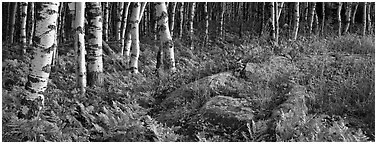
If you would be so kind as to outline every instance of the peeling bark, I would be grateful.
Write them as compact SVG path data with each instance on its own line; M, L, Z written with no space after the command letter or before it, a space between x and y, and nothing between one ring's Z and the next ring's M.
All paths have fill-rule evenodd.
M39 117L39 114L43 107L44 103L44 97L43 93L46 89L50 70L51 69L52 53L53 52L51 48L54 47L56 36L56 26L57 22L58 12L59 3L49 2L45 2L41 3L36 3L36 8L38 11L36 15L36 21L35 36L33 39L33 45L31 61L29 68L30 68L28 79L27 83L25 84L26 94L21 96L21 105L22 105L18 114L18 118L29 119L34 119Z

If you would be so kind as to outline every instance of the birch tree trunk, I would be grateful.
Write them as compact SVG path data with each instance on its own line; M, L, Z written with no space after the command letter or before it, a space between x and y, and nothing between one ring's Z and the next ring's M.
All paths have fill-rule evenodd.
M346 12L345 10L346 19L343 34L347 33L349 29L351 18L351 3L349 2L345 2L346 6Z
M181 39L182 39L183 31L183 26L184 12L184 2L180 2L179 13L180 13L179 18L180 22L179 25L178 29L179 27L178 36L179 34L178 38Z
M95 86L102 86L103 82L103 63L102 56L103 52L102 47L102 24L101 11L101 7L99 2L87 2L86 5L88 12L87 10L88 32L88 47L86 48L87 54L87 82L88 86L92 87Z
M341 36L342 32L342 31L341 22L342 24L341 18L341 14L342 2L338 2L337 15L338 29L338 36Z
M367 16L366 7L367 7L366 2L362 2L363 6L363 12L362 10L363 14L362 21L363 22L362 35L365 36L366 32L367 23L366 18L367 17L366 14Z
M86 76L85 57L85 38L84 40L85 32L84 26L85 12L85 3L83 2L76 2L76 15L75 22L76 20L75 27L75 31L76 30L74 46L76 53L75 57L76 57L77 62L76 67L76 80L77 86L80 90L81 94L85 94L86 82Z
M313 25L315 18L315 13L316 3L314 3L316 2L312 3L311 7L310 11L311 9L310 13L309 28L309 34L311 34L313 30Z
M276 40L275 25L275 6L274 2L271 2L270 5L270 28L271 26L270 31L270 37L272 41L275 41Z
M208 11L207 2L205 2L204 5L204 13L205 17L204 15L205 23L205 32L204 41L204 45L207 45L209 38L209 29L208 31L209 24L209 20Z
M321 35L323 36L324 35L325 23L325 4L326 3L322 2L322 13L321 28Z
M115 29L115 39L116 41L120 41L121 39L121 23L122 19L121 21L123 11L124 3L122 2L118 2L117 4L117 8L115 22L116 22Z
M195 13L195 9L196 3L194 2L192 2L190 6L190 10L189 21L189 27L188 31L189 33L190 49L192 50L194 49L193 42L194 31L193 24Z
M351 23L353 26L355 23L355 18L356 14L359 4L357 1L356 3L353 10L352 14Z
M31 60L29 68L29 73L27 83L25 84L26 94L21 97L21 107L18 113L19 118L31 120L39 117L40 112L44 106L44 97L43 92L47 89L48 79L51 70L52 50L51 48L54 47L54 42L56 38L56 26L57 22L59 2L40 2L35 4L38 11L36 15L36 23L35 36L33 39L33 44L32 55Z
M103 26L103 40L108 41L108 37L109 35L108 31L109 27L109 2L104 2L104 11Z
M317 34L318 32L319 23L319 19L317 14L315 11L314 16L314 26L313 30L314 34Z
M294 25L293 23L294 27L293 30L292 39L295 40L297 39L297 35L299 28L299 21L300 17L299 12L299 2L295 2L294 5Z
M165 70L169 70L169 72L173 72L177 69L175 68L174 49L174 44L170 35L169 29L168 18L167 10L166 6L164 2L160 3L156 3L155 8L156 6L156 15L158 19L157 20L158 24L157 28L158 32L158 39L160 42L160 46L159 50L160 52L162 48L163 49L164 61L164 68ZM156 68L159 69L161 65L162 64L157 64ZM162 60L158 60L159 63ZM162 58L162 57L163 56L159 57Z
M11 44L12 43L14 42L15 23L16 19L17 9L18 3L16 2L12 2L13 6L12 4L13 7L11 15L10 31L9 39Z
M225 9L224 11L225 3L221 2L222 3L218 3L220 4L220 8L219 21L220 21L219 32L220 37L223 38L224 36L223 31L224 31L223 29L224 25L223 27L224 23L224 17Z
M275 10L275 16L274 14L275 18L275 42L278 43L279 37L279 4L277 1L275 4L275 8L274 6Z
M26 35L26 31L27 15L27 9L28 3L26 2L21 2L22 9L21 16L21 38L22 46L22 50L21 54L26 54L27 39Z
M261 37L263 34L264 25L265 21L265 2L262 2L261 18L261 25L260 23L261 27L260 25L259 37Z
M134 2L131 8L132 8L132 14L130 20L131 27L131 31L132 47L131 52L130 67L131 73L139 73L138 68L138 59L140 51L139 44L139 25L138 27L139 22L140 8L140 3L138 2Z
M34 31L34 2L29 2L30 6L29 7L30 16L29 20L30 20L28 24L30 27L29 31L28 32L28 37L29 35L28 40L28 44L31 45L32 43L32 39Z
M171 36L172 37L173 37L174 31L175 14L176 6L177 2L171 2L169 7L169 25Z
M371 32L372 28L371 17L371 2L367 2L367 30L368 34L369 34L373 33Z
M123 14L121 15L123 15L121 27L122 31L121 32L121 47L120 45L121 49L120 54L122 57L124 54L125 45L126 39L125 40L126 34L127 21L129 6L130 6L130 2L126 2L125 6L124 7Z

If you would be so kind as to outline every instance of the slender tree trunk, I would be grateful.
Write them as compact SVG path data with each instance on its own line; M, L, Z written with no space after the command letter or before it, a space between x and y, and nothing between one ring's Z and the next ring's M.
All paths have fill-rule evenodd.
M342 2L338 2L337 15L338 29L338 36L341 36L342 32L342 31L341 22L342 24L341 18L341 14Z
M22 9L21 14L21 34L22 48L22 52L20 53L25 54L26 54L27 39L26 35L26 31L27 15L27 9L28 3L26 2L21 2Z
M109 33L108 34L109 24L109 2L104 2L104 11L103 26L103 31L104 35L103 36L103 40L108 41Z
M343 34L347 33L349 29L351 17L351 3L349 2L345 2L346 6L346 12L345 10L346 19Z
M325 24L325 2L322 2L322 13L321 28L321 36L325 35L324 34Z
M189 23L189 29L188 29L190 40L189 39L190 43L190 49L192 50L194 49L193 42L194 44L193 40L194 32L193 24L195 13L195 9L196 3L194 2L192 2L190 6L190 10Z
M30 12L29 17L30 15L29 19L29 23L28 24L30 29L28 31L28 44L31 45L32 43L32 39L34 31L34 2L29 2L29 14Z
M87 54L87 82L88 86L92 87L95 86L102 86L103 84L103 63L102 56L103 52L102 47L102 26L101 9L100 2L86 2L86 6L88 10L87 12L88 28L88 47L86 48Z
M13 43L14 41L15 34L14 36L15 28L15 24L17 11L17 7L18 3L16 2L12 2L12 8L13 6L11 17L10 29L10 33L9 37L10 39L10 43Z
M277 2L277 22L279 19L284 5L284 2Z
M123 2L118 2L117 5L117 12L116 10L117 14L116 12L117 15L115 19L116 24L115 27L115 39L116 41L120 41L121 39L121 28L122 16L124 4Z
M220 4L219 2L220 6L219 21L220 21L219 34L222 39L224 36L223 32L224 30L223 31L224 27L223 29L224 25L224 17L225 9L224 11L225 3L221 2Z
M368 34L372 34L371 30L372 30L371 15L371 2L367 2L367 30Z
M179 34L178 38L181 39L182 39L183 31L183 26L184 12L184 2L180 2L179 13L180 13L179 18L180 22L179 25L178 29L179 27L178 36Z
M127 22L128 12L130 4L130 2L126 2L124 5L123 15L121 27L121 47L120 45L121 49L120 54L122 57L124 54L125 45L126 39L125 41L126 32Z
M314 34L317 34L318 32L319 23L319 19L317 14L315 11L314 16L314 26L313 30Z
M271 40L274 41L276 40L275 25L275 6L274 2L271 2L270 5L270 27L271 25L270 34Z
M363 6L363 12L362 10L363 14L362 21L363 22L362 35L365 36L367 27L367 21L365 20L367 20L366 16L367 14L366 9L367 11L367 6L366 2L362 2Z
M209 22L208 9L207 4L209 3L205 2L204 5L204 13L205 17L204 15L205 19L204 17L205 21L205 32L204 41L204 45L208 45L207 44L209 40L209 29L208 31L209 26Z
M54 47L54 42L56 38L56 26L57 22L58 12L59 3L49 2L40 2L35 4L38 11L36 17L37 17L35 35L33 39L33 45L32 54L31 61L27 83L25 84L26 94L21 97L21 107L18 113L19 118L31 120L39 117L40 112L44 106L44 95L42 94L47 88L48 79L50 72L51 68L52 52L51 47Z
M297 39L297 35L299 28L299 21L300 17L299 12L299 2L295 2L294 5L294 22L293 26L294 25L293 32L292 36L293 35L292 39L295 40Z
M131 73L139 73L138 68L138 59L140 51L139 44L139 23L140 7L140 3L138 2L134 2L132 6L132 14L130 19L131 29L131 33L132 45L131 54L130 67Z
M359 2L354 2L356 3L353 9L351 21L352 27L355 23L355 19L357 11L359 4Z
M85 32L84 26L85 12L85 3L83 2L76 2L76 16L75 20L76 22L75 27L76 32L75 37L75 41L74 46L76 53L76 58L77 62L76 67L76 80L77 86L80 90L82 95L83 94L85 93L86 83L86 76L85 57L85 38L84 40Z
M263 34L263 32L265 20L265 2L262 2L262 6L261 15L262 15L261 20L261 25L259 35L260 38Z
M2 39L3 41L7 41L8 39L8 34L9 34L8 32L10 24L10 7L11 3L9 2L4 2L3 4L2 2L3 9L5 6L5 10L4 8L2 13L4 16L2 17L4 17L2 21L3 25L2 30Z
M175 11L177 3L178 2L171 2L169 8L169 26L171 35L173 38L174 31L174 27L175 15Z
M156 13L158 25L158 39L160 42L160 50L163 49L164 53L164 69L166 70L170 70L168 71L173 72L177 69L175 68L174 51L174 44L170 35L169 28L168 20L167 9L165 3L161 2L163 3L156 3L155 8L156 6ZM155 67L158 69L160 68L161 64L159 64ZM163 57L161 55L160 59ZM159 63L161 60L158 60Z
M279 4L277 1L275 4L275 8L274 6L275 10L275 42L278 43L279 37Z
M315 19L315 15L316 9L315 11L316 5L315 1L314 3L312 3L311 7L309 24L309 30L308 30L310 35L311 33L312 35L313 29L313 24Z

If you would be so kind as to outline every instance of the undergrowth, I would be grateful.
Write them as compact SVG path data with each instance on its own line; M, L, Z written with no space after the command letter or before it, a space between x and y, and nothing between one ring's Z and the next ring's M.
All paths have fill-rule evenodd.
M375 102L374 91L374 36L359 36L350 34L339 37L301 37L296 41L282 40L278 46L271 46L266 39L244 39L238 40L237 36L228 33L224 39L212 39L208 45L203 46L198 37L196 46L192 52L186 47L184 42L175 39L176 60L178 72L172 76L164 75L156 77L154 67L157 48L151 43L146 43L141 46L142 51L140 57L140 75L130 75L124 68L124 59L104 56L105 81L103 87L88 88L86 95L82 97L75 88L74 59L70 50L65 50L59 53L59 62L51 74L48 88L45 93L46 101L40 119L29 121L18 119L16 115L17 108L21 106L18 97L25 92L24 87L28 70L29 56L19 56L16 51L17 47L3 44L2 77L2 107L3 141L108 141L255 141L264 141L268 121L262 120L254 122L244 128L249 129L248 133L226 131L216 126L206 126L212 130L205 132L197 132L196 139L177 133L186 129L179 127L169 127L154 119L154 115L159 114L159 105L169 93L183 85L214 74L227 71L236 71L246 63L260 63L274 55L286 56L299 69L299 73L289 77L297 83L306 87L310 96L308 102L309 113L304 121L300 121L299 126L292 126L282 123L276 127L282 130L290 126L295 135L288 138L277 136L275 141L374 141L375 130L374 107ZM203 123L197 123L198 127L205 127ZM265 99L262 103L268 103L269 99ZM68 49L66 46L58 49ZM334 116L341 117L334 120Z

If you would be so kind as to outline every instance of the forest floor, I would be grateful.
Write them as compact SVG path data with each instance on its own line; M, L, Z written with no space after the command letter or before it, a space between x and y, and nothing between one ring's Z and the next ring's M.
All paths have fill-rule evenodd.
M60 44L58 62L51 73L48 89L45 93L45 105L40 119L32 121L17 119L16 111L20 106L19 95L25 92L24 88L31 56L20 56L18 52L21 46L2 43L2 141L158 141L353 141L375 141L375 117L374 65L375 35L364 36L350 35L327 37L300 37L296 42L282 39L279 45L273 45L264 38L255 38L245 37L241 40L235 35L227 33L224 39L214 38L204 47L199 37L195 38L195 49L191 52L185 43L178 40L174 41L177 72L170 76L161 71L158 78L155 71L157 46L150 40L141 40L141 53L139 59L139 74L131 74L125 69L124 58L117 56L104 56L104 87L88 88L86 95L81 96L75 86L74 50L71 42ZM216 113L219 124L204 118L213 104L222 107L241 109L244 117L240 118L239 111L230 114L230 110ZM259 101L248 101L249 95L241 90L259 88L255 98ZM235 123L240 121L239 125L227 125L225 118L230 118ZM211 87L206 81L216 79L218 84ZM181 105L175 101L178 97L189 103ZM292 106L287 112L281 109L290 102ZM194 94L182 93L185 89L199 89L191 90ZM193 96L189 100L184 96L179 95ZM112 47L116 47L114 43L108 42ZM249 108L246 103L253 103ZM169 121L169 116L175 118ZM242 98L245 102L237 101ZM291 99L288 95L295 95ZM173 108L172 103L178 106Z

